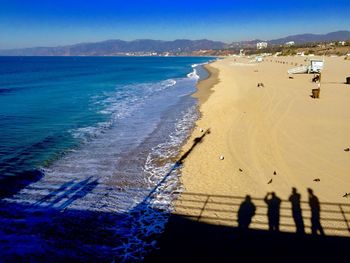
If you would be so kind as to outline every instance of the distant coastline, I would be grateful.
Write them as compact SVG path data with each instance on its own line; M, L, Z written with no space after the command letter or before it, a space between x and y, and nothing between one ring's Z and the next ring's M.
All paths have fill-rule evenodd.
M13 49L0 49L0 56L225 56L239 53L241 49L245 49L249 53L269 52L272 50L276 52L289 48L313 46L318 43L331 43L336 44L339 40L350 46L350 31L343 30L324 34L305 34L289 36L282 38L270 40L262 40L258 39L246 41L242 41L227 43L205 39L196 40L180 39L169 41L146 39L141 39L132 41L114 40L109 40L92 43L82 43L70 45L51 47L37 47ZM265 43L268 45L267 49L257 49L257 43ZM296 47L293 47L289 44L294 43Z

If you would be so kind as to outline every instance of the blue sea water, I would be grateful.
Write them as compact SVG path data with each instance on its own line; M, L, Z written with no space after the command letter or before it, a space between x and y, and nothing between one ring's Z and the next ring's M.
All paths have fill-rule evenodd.
M201 57L0 57L0 175L2 195L1 211L19 211L15 218L23 216L27 222L25 234L21 234L0 236L1 241L7 240L9 247L18 241L18 236L21 236L22 247L34 252L43 246L32 247L33 234L39 244L44 241L41 235L37 233L37 227L45 216L38 217L38 210L45 215L49 209L50 213L69 211L75 215L79 211L85 211L123 215L136 211L139 204L171 170L179 152L179 148L186 139L198 116L196 100L191 96L200 75L203 79L207 74L200 65L213 58ZM163 213L143 212L141 215L126 222L121 219L113 234L123 239L123 246L111 248L105 254L125 255L124 249L141 251L139 247L150 245L149 235L161 232L165 221ZM181 190L178 180L179 172L174 171L161 188L168 194L157 193L151 202L158 210L167 211L171 210L172 193ZM0 220L11 229L11 216ZM149 234L139 236L139 232L146 228ZM35 214L22 213L29 207L29 211L36 210ZM52 235L49 239L55 244L59 242ZM149 223L140 225L139 218ZM10 256L12 252L18 255L18 251L7 250ZM51 251L55 245L40 252ZM53 224L52 220L47 219L46 223ZM130 249L130 243L138 245ZM9 230L0 229L0 234Z
M143 57L1 57L0 63L0 176L14 175L44 166L53 159L57 158L68 149L73 147L80 143L80 139L87 139L96 133L98 128L125 116L150 96L156 96L157 92L171 88L174 81L183 78L192 71L191 64L207 61L209 58L165 58ZM188 88L187 93L193 91L193 86Z

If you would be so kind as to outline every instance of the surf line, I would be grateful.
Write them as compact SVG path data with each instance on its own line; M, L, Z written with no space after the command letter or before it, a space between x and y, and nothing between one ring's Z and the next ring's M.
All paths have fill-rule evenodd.
M171 174L174 170L178 169L183 163L184 161L199 143L202 143L204 138L206 135L211 133L210 128L208 128L200 137L196 137L193 141L193 144L190 149L185 152L180 158L178 161L176 161L169 171L163 178L152 190L144 199L139 205L146 204L152 196L157 190L166 180Z

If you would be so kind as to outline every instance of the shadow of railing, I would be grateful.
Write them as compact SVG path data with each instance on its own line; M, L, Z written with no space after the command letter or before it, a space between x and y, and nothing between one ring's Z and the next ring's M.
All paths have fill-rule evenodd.
M0 252L2 260L10 262L27 258L33 261L49 261L53 259L62 262L105 262L120 261L129 262L140 261L147 252L155 248L156 244L153 240L159 237L169 216L169 210L160 203L159 208L156 202L158 193L166 192L163 188L174 171L179 168L191 152L203 141L205 136L210 133L209 129L202 133L200 137L195 138L190 148L180 156L168 172L152 189L137 189L127 188L128 192L101 184L95 177L77 178L62 182L62 184L50 184L43 187L34 186L30 184L41 180L44 175L43 173L29 178L25 175L10 181L0 188L0 206ZM128 194L139 190L138 196L146 195L136 206L127 211L114 209L119 204L113 204L127 197L134 198ZM90 203L93 198L103 199L98 207ZM16 194L23 190L22 197ZM110 203L112 208L107 207ZM84 200L85 196L89 201Z
M42 179L44 175L43 171L37 170L31 170L33 171L29 171L18 174L15 176L4 176L0 175L0 201L4 198L13 196L15 194L29 185Z
M233 226L238 226L237 219L237 214L241 203L244 201L245 197L224 195L212 195L197 193L191 193L183 192L177 201L175 214L201 222L211 223L220 225ZM350 204L342 203L320 202L321 212L320 220L324 230L327 235L350 236L350 227L349 223L350 215ZM267 205L265 203L263 198L251 197L252 201L255 205L256 211L251 223L250 228L264 230L268 229ZM291 203L287 200L282 200L280 208L280 231L289 232L295 232L295 224L293 219ZM305 231L309 234L311 227L311 210L307 201L301 201L300 203L305 225Z
M350 231L349 226L350 204L339 203L321 202L321 222L326 235L311 235L311 210L307 201L300 201L305 227L305 234L297 233L293 219L291 203L287 200L282 200L280 208L280 231L268 231L269 227L267 212L267 206L263 198L250 197L255 206L256 212L248 229L238 228L237 217L239 208L246 197L223 195L212 195L197 193L191 193L183 192L176 202L176 210L170 217L169 222L163 235L160 240L160 249L151 253L144 262L165 262L170 258L172 262L192 261L197 262L301 262L322 262L339 261L347 256L350 245Z
M236 227L199 222L180 215L172 214L165 232L160 240L160 249L153 252L146 257L145 262L252 262L339 262L347 258L350 245L350 238L341 236L326 236L300 235L288 232L272 232L264 230L254 229L250 229L243 231Z

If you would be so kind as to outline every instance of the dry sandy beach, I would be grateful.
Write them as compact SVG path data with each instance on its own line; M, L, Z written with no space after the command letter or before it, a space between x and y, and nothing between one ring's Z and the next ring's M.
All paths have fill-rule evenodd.
M294 74L290 79L286 71L296 66L306 65L305 57L268 57L259 63L251 62L246 58L227 58L214 62L207 67L211 74L210 78L201 82L198 86L199 91L195 96L199 97L201 116L191 137L183 149L185 153L193 144L194 139L204 134L200 129L210 130L185 159L182 173L183 193L176 203L176 214L185 215L194 220L216 224L237 226L236 218L239 206L246 195L250 194L257 209L250 227L254 229L268 229L266 213L267 209L263 199L267 193L273 191L282 199L280 226L281 231L295 232L295 227L288 198L294 186L301 195L303 215L306 232L310 233L310 212L307 189L311 187L321 203L321 222L327 235L349 235L350 209L350 198L342 197L346 193L350 193L350 152L343 151L350 146L350 85L345 85L345 78L350 76L350 61L345 61L343 57L326 57L322 78L320 99L310 98L311 90L317 86L312 80L313 74ZM265 87L257 87L257 83L263 83Z

